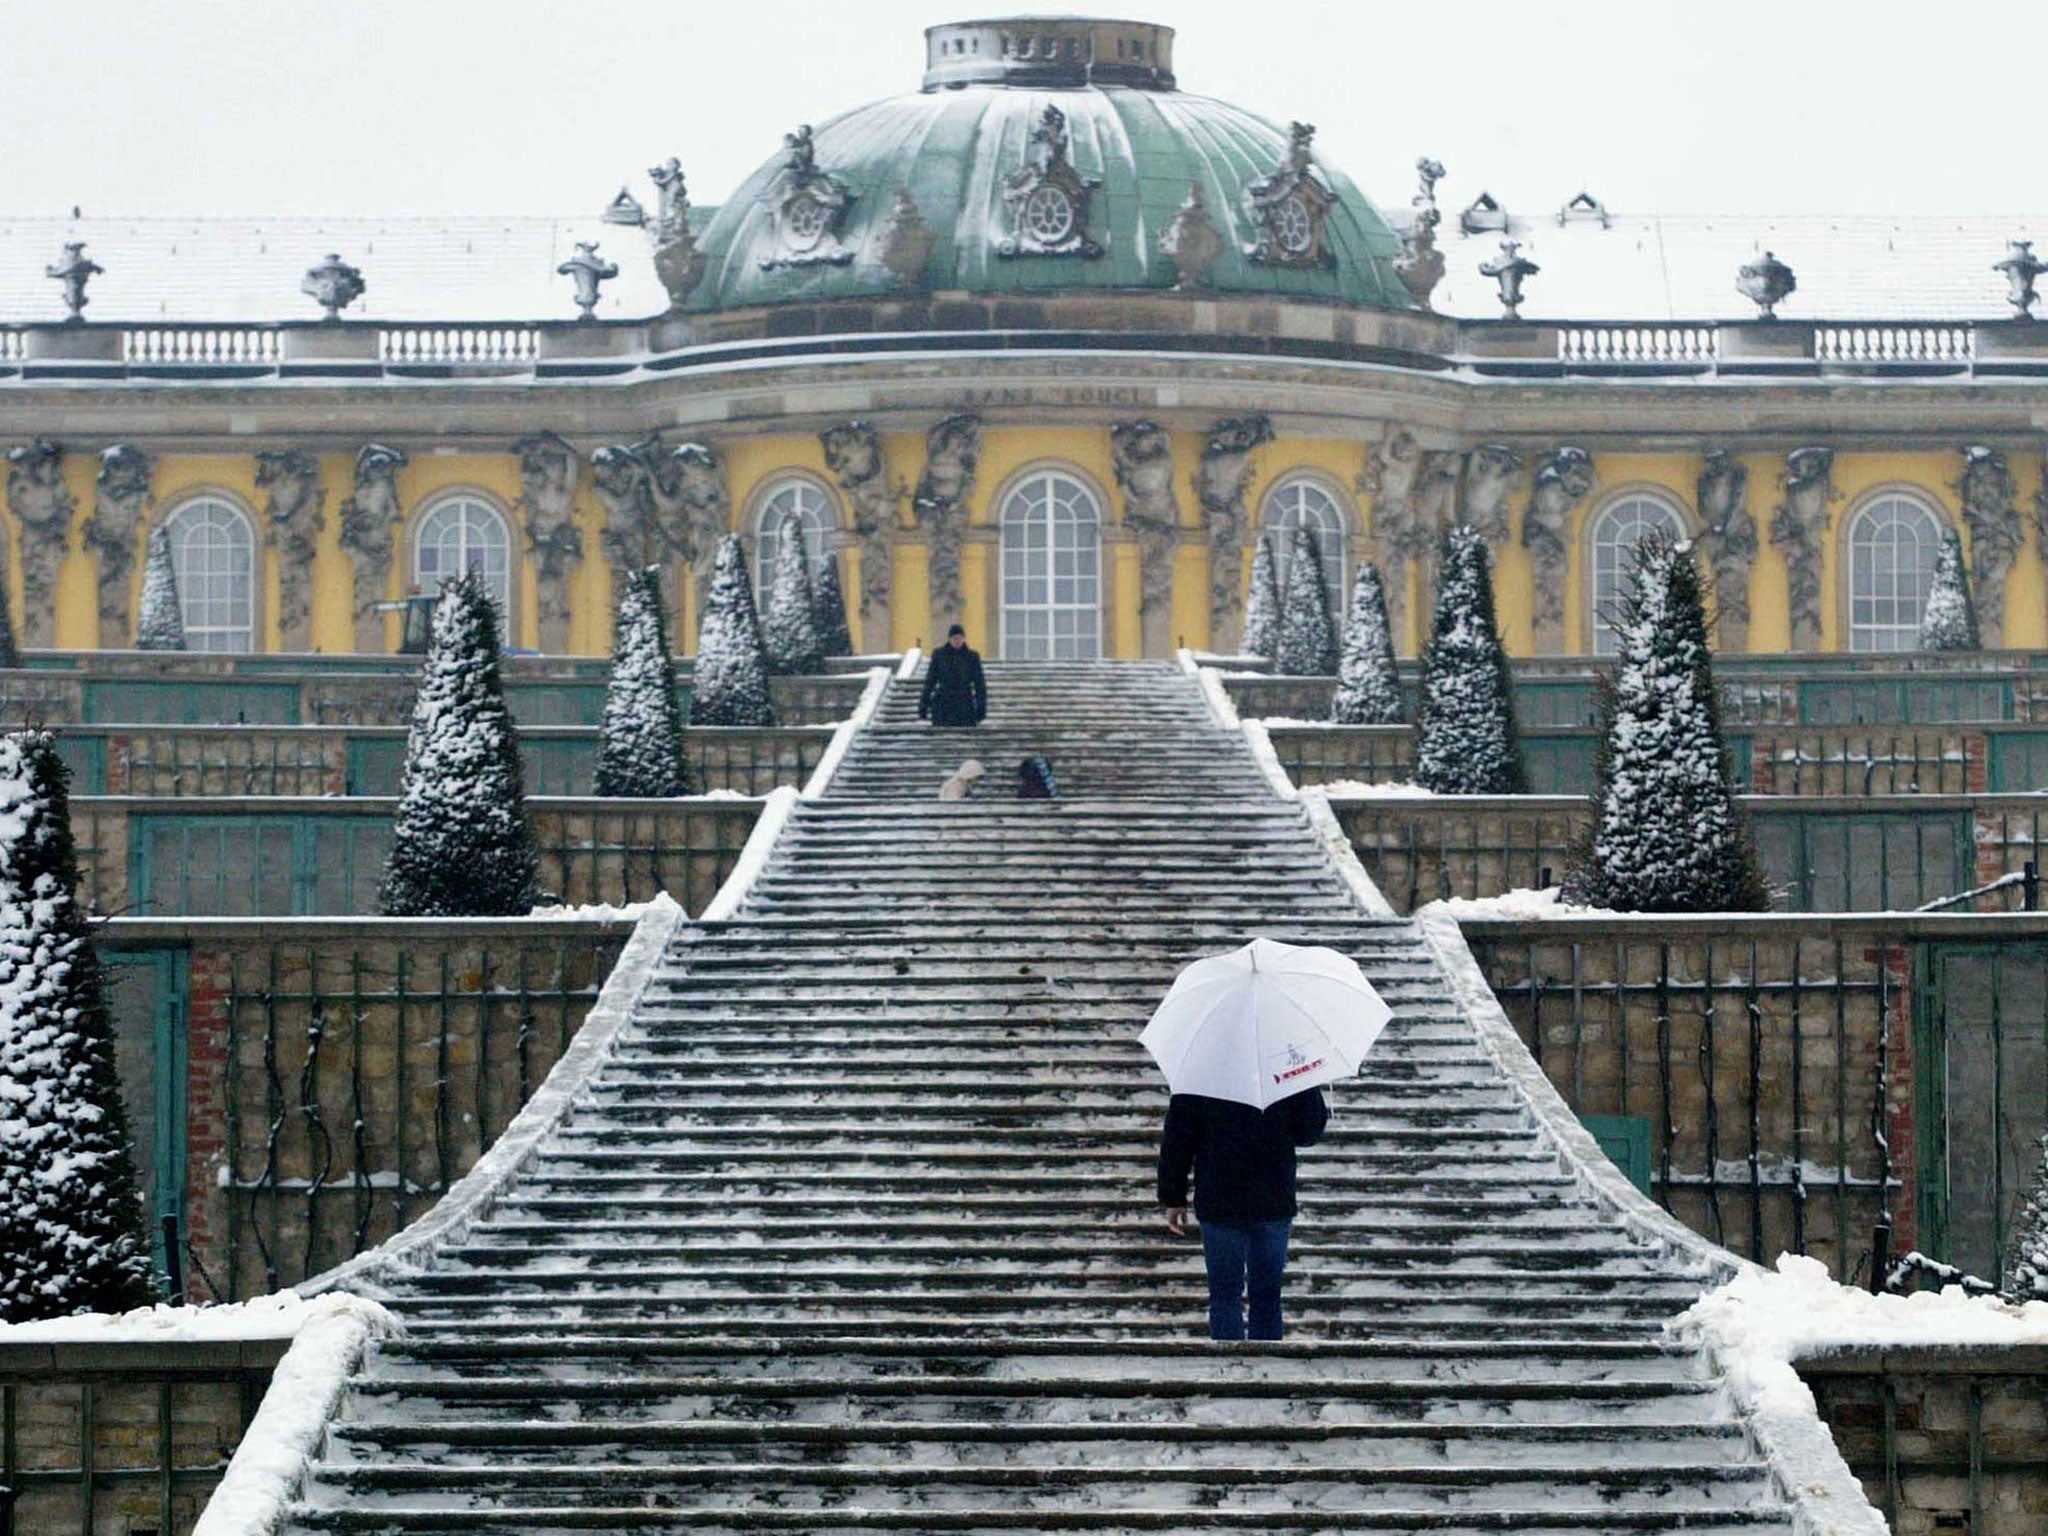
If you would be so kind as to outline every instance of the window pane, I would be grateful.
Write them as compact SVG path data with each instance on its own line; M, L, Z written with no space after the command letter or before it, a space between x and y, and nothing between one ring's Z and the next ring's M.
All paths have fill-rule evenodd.
M1093 495L1082 482L1051 470L1027 476L1006 498L1002 509L1003 571L1002 655L1013 660L1094 655L1101 622L1097 598L1100 563L1100 515Z

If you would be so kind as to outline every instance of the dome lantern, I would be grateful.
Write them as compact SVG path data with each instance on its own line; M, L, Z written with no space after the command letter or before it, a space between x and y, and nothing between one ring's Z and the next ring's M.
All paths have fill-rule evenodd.
M927 65L922 87L926 91L980 84L1054 88L1111 85L1160 90L1175 89L1171 63L1174 28L1133 21L1064 17L1052 18L1018 17L939 25L926 29Z

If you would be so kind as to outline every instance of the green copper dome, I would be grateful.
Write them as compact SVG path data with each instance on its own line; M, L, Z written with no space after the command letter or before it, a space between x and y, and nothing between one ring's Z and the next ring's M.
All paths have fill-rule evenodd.
M930 28L929 62L924 91L871 103L796 133L719 208L698 238L706 266L685 307L698 313L788 303L955 292L996 295L1169 288L1417 308L1394 268L1402 241L1351 181L1313 156L1311 127L1284 129L1228 104L1174 89L1170 29L1141 23L1027 19Z

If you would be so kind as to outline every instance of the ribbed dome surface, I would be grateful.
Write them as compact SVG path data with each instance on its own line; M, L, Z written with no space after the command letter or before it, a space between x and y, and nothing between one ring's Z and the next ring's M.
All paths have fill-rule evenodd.
M838 179L849 195L836 236L843 262L781 263L788 241L778 218L786 155L774 155L721 206L700 237L709 263L687 307L702 312L793 302L960 291L984 295L1171 288L1182 274L1159 245L1195 184L1222 247L1199 284L1208 291L1286 296L1404 308L1417 307L1393 269L1401 240L1349 179L1317 160L1312 174L1332 196L1319 233L1326 262L1300 266L1251 259L1262 231L1245 204L1245 190L1287 164L1289 132L1226 103L1177 91L1096 85L1062 88L972 84L893 98L858 107L815 128L815 170ZM1015 235L1019 204L1004 193L1033 162L1032 134L1049 104L1065 115L1068 159L1079 178L1101 184L1087 199L1086 235L1102 254L1002 252ZM917 275L896 271L884 260L897 191L907 190L933 240Z

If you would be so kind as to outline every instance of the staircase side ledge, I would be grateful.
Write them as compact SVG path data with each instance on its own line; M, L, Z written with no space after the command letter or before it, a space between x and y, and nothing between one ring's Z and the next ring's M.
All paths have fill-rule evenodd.
M888 667L875 667L868 670L862 694L850 716L837 726L818 764L801 791L804 800L820 799L825 794L857 735L869 724L890 684L891 673ZM905 661L914 664L914 648Z

